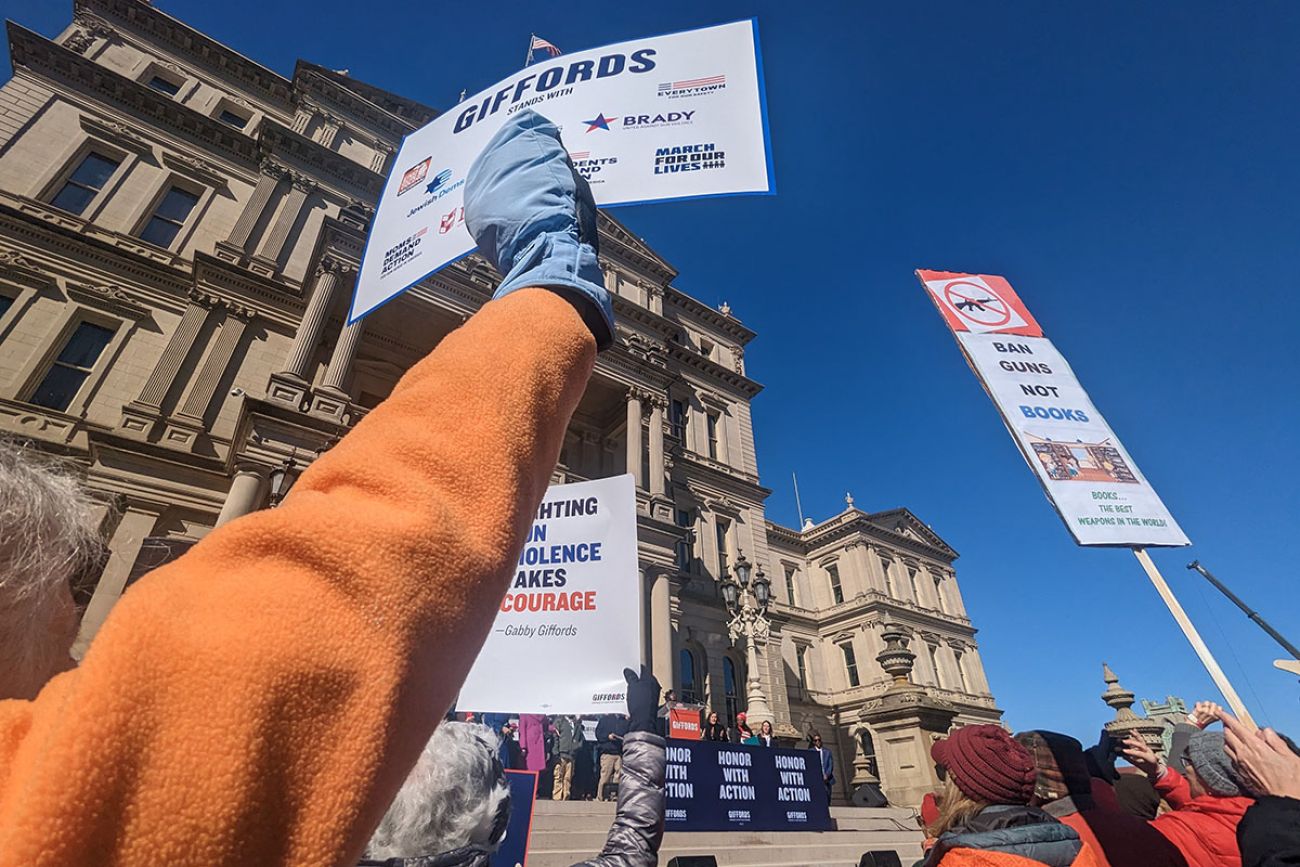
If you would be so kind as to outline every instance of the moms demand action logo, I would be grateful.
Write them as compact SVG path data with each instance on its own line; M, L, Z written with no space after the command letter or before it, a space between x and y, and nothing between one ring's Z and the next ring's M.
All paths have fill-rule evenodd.
M663 98L676 99L707 95L721 91L726 89L726 75L721 75L687 80L659 83L656 96Z
M654 170L655 175L725 168L725 152L716 149L715 143L702 143L690 145L657 148L655 153Z

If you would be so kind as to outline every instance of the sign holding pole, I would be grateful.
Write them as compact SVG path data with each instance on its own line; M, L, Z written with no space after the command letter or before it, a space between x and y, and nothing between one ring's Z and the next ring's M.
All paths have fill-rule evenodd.
M916 274L953 334L966 359L993 402L1050 501L1080 546L1122 546L1131 548L1192 647L1237 716L1253 728L1254 723L1241 700L1147 553L1147 547L1190 545L1186 536L1082 387L1062 354L1057 350L1007 280L1000 276L918 270Z
M475 243L464 224L464 186L470 165L505 121L522 109L532 109L558 125L574 168L588 180L596 204L601 207L713 196L774 193L774 186L757 21L753 19L554 56L536 62L466 100L404 139L382 193L364 254L348 321L354 322L427 276L474 251ZM529 58L538 41L531 38Z

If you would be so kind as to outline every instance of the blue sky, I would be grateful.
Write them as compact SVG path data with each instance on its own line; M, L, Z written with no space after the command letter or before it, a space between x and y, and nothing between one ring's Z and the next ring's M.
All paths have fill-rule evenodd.
M1014 728L1047 727L1091 738L1110 713L1099 700L1103 659L1142 697L1216 698L1212 684L1130 553L1076 548L912 275L916 267L1004 274L1017 288L1196 545L1154 556L1257 719L1300 735L1297 681L1270 666L1283 651L1184 566L1198 557L1295 641L1300 641L1300 595L1290 590L1300 549L1300 494L1284 476L1300 443L1300 390L1294 331L1300 312L1294 274L1300 211L1300 161L1296 160L1299 6L1293 4L969 3L729 2L434 4L404 0L297 3L158 1L156 5L285 75L300 56L440 107L487 86L520 66L530 31L570 50L757 15L762 33L778 195L625 208L616 214L681 271L677 286L713 305L725 300L760 335L747 354L748 371L767 387L754 404L761 473L770 488L769 517L793 525L797 520L789 476L798 472L805 511L820 521L842 508L846 489L867 510L909 506L959 551L958 572L995 694ZM71 1L7 0L5 15L50 36L71 18Z

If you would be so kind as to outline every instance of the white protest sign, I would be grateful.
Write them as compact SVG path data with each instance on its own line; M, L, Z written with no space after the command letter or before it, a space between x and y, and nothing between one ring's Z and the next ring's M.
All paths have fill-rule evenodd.
M634 484L630 475L551 487L543 500L492 629L460 693L456 708L463 711L569 714L624 712L626 704L624 668L638 669L641 658L641 593L639 584Z
M1006 280L996 276L920 271L916 273L948 324L970 364L994 402L1025 457L1078 545L1179 546L1191 544L1088 396L1071 369Z
M475 245L462 220L466 172L492 135L516 112L530 108L557 124L576 169L588 179L597 205L606 206L724 195L773 193L773 180L756 20L751 20L627 42L538 62L452 108L404 140L382 194L367 243L349 317L353 322L430 274L474 251Z

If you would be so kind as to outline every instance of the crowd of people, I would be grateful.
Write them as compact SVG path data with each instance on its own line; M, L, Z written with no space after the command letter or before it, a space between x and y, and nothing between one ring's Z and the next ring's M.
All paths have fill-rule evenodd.
M548 774L551 798L618 798L599 867L653 867L664 827L665 718L657 681L627 670L627 713L593 719L537 716L444 719L488 633L597 355L614 337L612 305L598 264L594 202L567 158L557 127L527 109L505 122L468 174L464 217L484 256L504 277L492 301L407 374L389 397L303 475L282 504L218 527L181 558L143 577L118 603L78 665L69 657L78 618L71 588L103 562L102 507L90 501L73 474L21 448L0 443L0 867L24 865L401 865L405 867L484 867L506 834L512 808L504 769L516 766ZM941 787L922 807L928 843L922 867L1277 867L1300 864L1300 755L1292 741L1270 730L1255 731L1213 704L1199 704L1178 731L1166 760L1139 738L1089 748L1063 734L980 725L957 728L931 749ZM710 712L700 728L706 740L774 746L769 722L752 731L742 713L730 724ZM829 789L835 769L831 752L815 734L811 739Z

